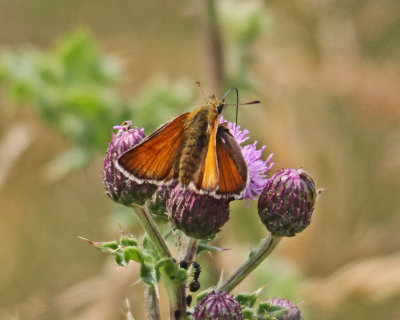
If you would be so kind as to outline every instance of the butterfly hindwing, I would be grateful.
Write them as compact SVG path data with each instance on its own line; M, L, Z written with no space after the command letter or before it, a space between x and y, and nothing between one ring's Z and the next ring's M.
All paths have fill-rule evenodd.
M228 196L230 195L237 196L241 195L242 191L247 187L248 181L248 171L246 163L241 152L241 149L225 124L223 124L218 127L216 138L216 151L219 175L219 187L216 194L222 196Z
M178 160L180 148L185 135L185 124L188 117L189 113L186 113L165 124L136 146L129 150L119 157L118 161L118 165L127 176L132 179L139 182L147 181L154 183L170 180L178 175L175 164Z
M248 184L248 172L246 163L243 157L239 146L227 127L223 124L218 126L216 124L211 133L206 155L203 160L199 176L197 178L195 185L197 189L207 193L214 194L220 197L239 197Z

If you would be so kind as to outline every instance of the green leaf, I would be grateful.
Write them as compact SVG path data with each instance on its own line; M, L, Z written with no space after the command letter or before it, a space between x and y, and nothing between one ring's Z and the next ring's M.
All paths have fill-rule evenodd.
M187 274L187 270L180 268L177 271L175 282L181 285L185 284L186 280L188 276Z
M157 262L156 268L160 271L161 274L166 276L170 278L171 280L175 279L177 272L178 267L174 261L170 258L164 258Z
M100 84L106 84L113 80L116 74L116 72L110 68L111 64L100 55L93 39L89 33L82 31L78 31L72 33L60 42L52 55L54 55L64 68L64 72L65 80L70 81L91 81Z
M209 244L208 241L204 240L200 240L198 243L197 250L197 254L198 254L203 251L207 251L211 252L218 251L224 251L229 249L225 249L214 246Z
M255 293L238 293L235 297L242 306L246 306L252 308L257 300L257 294Z
M141 252L137 247L131 246L130 247L126 247L123 249L124 259L128 262L131 260L138 262L141 262L142 258Z
M125 267L129 264L128 263L125 259L124 254L121 249L118 249L113 252L115 259L118 265Z
M168 278L168 280L172 281L174 284L181 285L185 284L185 282L187 278L187 270L181 268L170 258L162 258L157 264L156 268L160 273Z
M137 239L132 236L121 236L120 241L120 245L126 247L133 246L137 246L138 244Z
M158 277L154 264L146 262L147 261L142 260L141 263L140 274L140 278L146 283L150 285L156 285L158 281Z
M117 241L113 240L115 241L97 242L94 244L101 250L107 252L112 252L113 254L113 251L119 248Z
M283 306L272 305L271 303L267 302L261 302L258 307L257 312L258 315L267 315L272 318L273 317L282 316L286 314L289 310L289 308L281 307Z
M143 250L146 256L150 256L155 261L159 260L161 258L158 253L153 243L147 234L148 233L146 233L143 238L142 244L143 248Z
M255 313L253 309L246 307L242 307L242 315L244 318L245 319L253 319Z
M215 287L212 287L208 288L198 293L196 297L196 301L197 303L203 298L210 293L215 290Z

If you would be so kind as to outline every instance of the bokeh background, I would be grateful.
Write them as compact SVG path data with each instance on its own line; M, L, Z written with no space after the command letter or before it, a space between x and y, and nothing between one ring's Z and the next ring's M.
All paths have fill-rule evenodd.
M310 227L297 236L283 240L276 251L237 290L252 291L264 286L261 297L283 296L298 304L307 319L400 319L400 89L400 2L395 0L299 1L222 1L100 0L92 1L0 0L0 319L126 319L126 297L136 319L144 319L143 284L137 283L138 267L133 263L127 268L117 267L111 256L105 256L77 237L82 236L95 240L111 240L119 237L120 228L139 236L142 232L132 212L114 204L105 194L101 179L103 161L112 126L128 119L149 132L175 115L195 108L203 99L195 85L197 79L205 92L222 96L232 84L240 89L240 101L259 99L263 104L239 108L239 123L250 130L252 139L268 146L263 158L273 151L275 164L272 173L281 168L302 167L312 174L318 187L324 188ZM200 277L203 287L217 283L221 267L227 276L236 269L266 233L257 216L255 203L247 204L236 202L231 211L231 218L213 243L231 250L200 258L205 270ZM165 295L161 287L162 311L168 314ZM224 114L229 119L234 120L233 108Z

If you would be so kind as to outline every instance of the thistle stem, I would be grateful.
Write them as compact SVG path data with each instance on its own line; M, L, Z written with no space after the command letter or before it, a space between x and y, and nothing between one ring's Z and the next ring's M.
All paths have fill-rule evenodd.
M190 237L186 247L185 255L184 259L189 265L195 259L197 252L197 243L198 243L197 239Z
M263 240L259 247L255 249L246 262L241 265L232 276L223 283L218 286L216 290L221 291L229 292L233 289L265 259L275 248L278 244L281 238L272 236L270 233Z
M172 319L173 313L178 312L180 316L176 319L184 319L186 315L186 286L184 285L174 287L175 291L170 293L167 289L167 295L173 295L174 298L170 297L170 319ZM187 237L185 243L185 254L183 259L190 265L194 258L197 252L197 240L191 237Z
M149 236L161 257L171 257L171 254L163 238L159 232L146 206L140 207L142 206L132 205L132 207L136 214L142 226L146 232Z
M158 299L156 290L155 286L151 285L147 285L146 288L145 292L146 310L147 319L152 320L159 320L161 319L159 306L159 299Z

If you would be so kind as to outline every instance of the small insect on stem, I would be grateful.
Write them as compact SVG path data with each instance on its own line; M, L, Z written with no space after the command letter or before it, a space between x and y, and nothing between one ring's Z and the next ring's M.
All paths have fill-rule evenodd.
M186 298L186 303L188 307L191 305L192 301L192 296L191 295L187 295Z
M189 288L191 292L195 292L199 290L200 288L200 283L198 280L199 277L201 272L201 268L199 264L197 262L193 261L192 263L192 267L195 269L193 273L193 280L190 282L189 287Z
M199 276L201 272L201 268L199 264L197 262L193 261L192 264L192 265L195 270L193 276L195 280L198 280Z
M201 286L199 281L197 280L192 280L189 286L189 288L191 292L195 292L199 290Z

